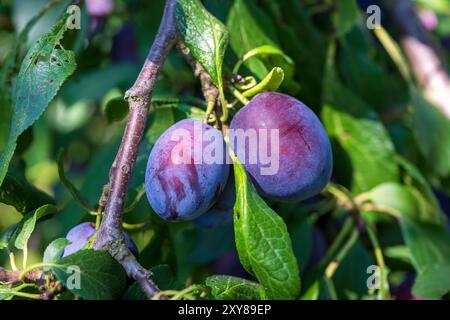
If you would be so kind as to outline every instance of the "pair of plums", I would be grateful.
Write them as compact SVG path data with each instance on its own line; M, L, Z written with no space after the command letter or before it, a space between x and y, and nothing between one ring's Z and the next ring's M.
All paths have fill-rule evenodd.
M229 130L230 143L234 153L245 168L259 194L276 201L287 202L302 201L315 195L323 189L329 180L332 172L332 152L329 139L319 119L309 108L299 101L287 95L276 93L261 93L255 97L233 117ZM236 198L235 181L226 144L220 131L198 120L188 119L176 123L164 132L154 145L148 160L145 179L146 192L150 205L161 218L170 221L182 221L193 220L198 226L211 227L219 226L231 221ZM66 237L71 243L65 249L63 256L67 256L84 248L96 233L95 226L91 223L82 223L71 230ZM137 258L138 252L130 237L125 233L125 242Z
M229 140L231 148L238 159L244 166L259 194L270 199L283 202L293 202L305 200L319 193L329 181L332 171L332 154L331 145L325 130L317 116L303 103L287 95L278 93L262 93L257 95L235 115L231 122L229 130ZM151 207L162 218L169 221L183 221L192 220L200 226L211 227L231 222L236 195L233 172L226 144L220 131L196 119L186 119L175 124L165 131L156 142L149 156L145 178L146 193Z

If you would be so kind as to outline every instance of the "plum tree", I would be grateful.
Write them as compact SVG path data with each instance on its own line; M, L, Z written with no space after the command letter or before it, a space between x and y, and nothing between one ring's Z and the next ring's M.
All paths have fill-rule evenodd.
M212 208L202 215L192 221L198 226L204 228L210 228L222 226L227 224L231 222L233 217L233 210L236 199L236 195L234 174L231 170L228 181L224 190L217 201Z
M156 142L149 156L145 178L147 196L150 204L156 213L165 220L172 221L178 221L191 220L206 212L214 203L225 188L229 171L229 166L226 162L226 147L221 133L216 129L195 119L187 119L177 123L165 131ZM216 146L212 160L207 153L212 144Z
M266 139L266 146L262 145L260 139L258 148L264 147L270 152L278 152L278 171L273 174L263 174L261 169L264 165L260 157L255 161L250 161L250 154L256 150L251 150L251 143L240 144L235 142L231 144L239 159L244 165L260 193L265 196L274 200L291 202L304 200L313 196L321 191L329 180L332 172L332 154L331 145L326 132L317 116L303 103L287 95L276 93L261 93L256 96L243 108L236 114L231 123L230 128L234 131L241 129L245 132L252 129L259 133L263 130L275 130L278 134L278 143L273 145L271 139ZM239 156L244 151L243 158Z
M76 226L69 231L66 236L66 239L70 241L69 245L65 247L62 257L65 257L75 253L83 249L87 245L89 241L96 233L95 224L90 222L85 222ZM140 257L138 249L136 245L128 234L124 232L125 243L136 258Z

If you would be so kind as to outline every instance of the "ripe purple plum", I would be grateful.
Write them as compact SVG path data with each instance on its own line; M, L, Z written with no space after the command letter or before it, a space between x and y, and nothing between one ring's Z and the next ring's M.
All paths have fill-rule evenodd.
M257 132L258 142L252 144L247 138L242 144L235 140L240 139L238 134L230 138L235 153L252 179L259 193L271 199L284 202L293 202L305 200L319 193L327 184L331 176L333 162L331 144L323 126L314 112L301 102L287 95L278 93L262 93L257 95L243 108L236 114L231 123L230 129L237 133L239 129L246 133L251 131ZM272 159L278 162L269 164L278 169L268 174L263 170L268 164L261 161L262 156L260 151L278 155ZM278 136L278 140L270 138L262 139L261 132L268 131L267 136ZM252 161L249 155L258 155L257 159Z
M168 221L181 221L192 220L210 209L224 189L226 184L230 165L226 163L227 156L225 143L221 132L214 128L195 119L185 119L175 124L164 132L156 142L149 156L145 178L146 192L150 205L159 216Z
M212 208L202 215L193 221L196 225L202 228L212 228L216 227L223 226L231 222L233 218L233 210L236 199L236 195L234 174L231 170L228 181L224 190L217 201Z
M66 239L70 241L69 245L65 247L63 254L63 258L64 257L68 256L84 248L89 241L96 233L95 224L90 222L86 222L78 225L70 230L66 236Z
M95 224L90 222L85 222L76 226L70 230L66 236L66 239L70 241L69 245L65 247L62 257L65 257L75 253L83 249L87 245L89 241L96 233ZM139 253L137 247L128 234L124 232L125 242L130 250L137 259L139 257Z

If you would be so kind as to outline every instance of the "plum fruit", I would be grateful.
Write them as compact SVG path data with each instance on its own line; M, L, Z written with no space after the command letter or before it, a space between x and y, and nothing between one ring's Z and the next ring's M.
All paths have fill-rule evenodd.
M88 242L96 233L95 224L90 222L86 222L78 225L71 229L66 236L66 239L70 241L69 245L64 248L63 257L68 256L84 248Z
M217 201L212 208L202 215L192 221L197 225L202 228L212 228L222 226L227 224L231 222L233 218L233 210L236 199L235 183L234 174L232 170L229 177L228 181L224 190Z
M332 153L331 144L323 126L314 112L301 102L287 95L276 93L261 93L256 96L234 116L230 126L230 143L239 160L245 167L260 194L277 201L292 202L304 200L313 196L321 191L329 181L332 171ZM273 161L278 161L270 164L275 168L269 174L263 170L267 163L263 163L261 152L263 148L267 154L277 154ZM257 132L258 144L252 143L247 139L239 139L239 131L247 133L251 131ZM257 153L258 157L251 161L251 155ZM264 140L261 135L263 131L268 131ZM267 136L272 137L272 133L278 139L273 140Z
M68 256L81 250L87 245L89 241L96 233L95 224L90 222L85 222L76 226L70 230L66 236L66 239L70 241L69 245L65 247L62 257ZM128 234L124 232L124 236L125 242L128 247L135 257L138 258L139 254L137 247Z
M224 189L226 184L230 168L226 161L227 157L226 148L221 132L214 128L195 119L185 119L175 124L164 132L156 142L149 156L145 177L146 192L150 204L154 211L162 218L169 221L181 221L192 220L210 209ZM207 150L215 150L209 154Z

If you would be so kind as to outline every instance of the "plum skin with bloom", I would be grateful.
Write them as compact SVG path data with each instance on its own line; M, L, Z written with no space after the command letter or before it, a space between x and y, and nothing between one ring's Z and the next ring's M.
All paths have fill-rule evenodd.
M233 211L236 199L235 179L232 169L224 190L217 201L212 208L202 215L197 218L193 220L194 224L202 228L213 228L226 225L232 221L233 217Z
M227 155L225 143L221 132L214 128L195 119L185 119L173 125L162 134L155 144L149 156L145 177L146 192L150 204L154 211L162 218L168 221L183 221L192 220L204 213L213 205L225 187L230 170L226 160ZM195 128L201 128L202 133L208 133L214 138L213 142L221 149L223 157L215 163L209 163L195 159L199 152L203 152L212 141L204 138L203 135L199 137ZM186 162L174 162L173 155L175 148L191 159ZM196 143L201 146L200 150L194 148ZM187 135L182 138L178 135L183 132Z
M234 116L230 126L230 130L240 129L244 130L253 129L257 132L261 129L278 129L279 137L279 159L278 172L270 175L262 175L260 158L256 163L251 163L246 159L240 159L236 149L238 144L234 143L234 151L252 179L259 193L271 199L286 202L302 201L319 193L326 185L331 177L333 164L331 144L323 125L313 111L296 99L284 94L270 92L258 94ZM249 149L249 143L244 143L245 155L248 159ZM277 147L271 145L271 140L267 138L267 150Z
M69 231L66 236L66 238L71 243L67 246L66 246L61 257L65 257L75 253L83 249L87 245L89 241L96 233L95 224L90 222L85 222L76 226ZM138 258L139 254L137 247L128 234L124 231L124 236L125 242L128 247L135 257Z

